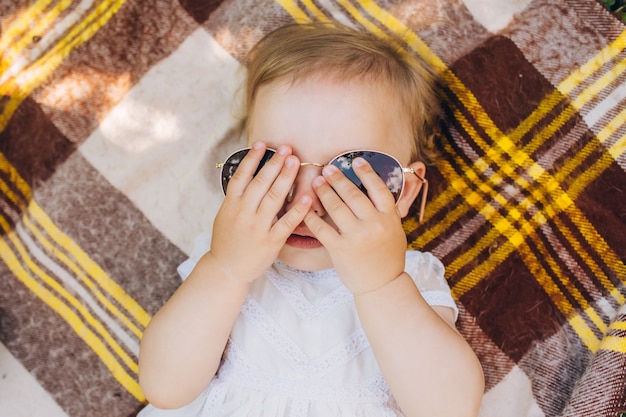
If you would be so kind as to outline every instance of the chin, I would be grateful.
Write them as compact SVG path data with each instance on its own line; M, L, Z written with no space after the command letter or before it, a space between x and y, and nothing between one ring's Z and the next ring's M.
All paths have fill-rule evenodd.
M295 269L306 271L313 271L329 269L333 267L332 262L328 253L324 247L304 249L292 247L288 245L285 245L279 254L278 259L283 263Z

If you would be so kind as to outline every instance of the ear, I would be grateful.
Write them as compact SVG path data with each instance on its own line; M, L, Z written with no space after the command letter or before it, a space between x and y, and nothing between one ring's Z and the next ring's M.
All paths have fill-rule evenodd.
M423 184L421 180L414 175L410 174L405 174L405 182L403 191L397 203L397 207L402 218L404 218L408 213L416 198L419 194ZM420 177L425 178L426 166L421 162L414 162L409 165L409 168L413 168Z

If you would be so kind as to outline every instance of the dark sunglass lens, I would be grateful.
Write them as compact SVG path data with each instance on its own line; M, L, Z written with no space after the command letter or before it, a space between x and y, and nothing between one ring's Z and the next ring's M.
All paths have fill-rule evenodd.
M227 188L228 184L233 176L239 165L244 158L248 153L250 149L243 149L238 151L233 154L226 160L222 166L221 179L221 183L224 194L226 193ZM267 149L256 170L254 174L255 176L265 164L275 154L275 150Z
M342 155L334 159L331 164L337 167L358 187L367 194L366 190L359 179L354 172L352 166L352 162L355 158L360 157L364 158L372 167L377 174L381 177L394 197L395 201L399 199L404 183L404 176L402 168L396 160L390 156L376 151L354 151Z

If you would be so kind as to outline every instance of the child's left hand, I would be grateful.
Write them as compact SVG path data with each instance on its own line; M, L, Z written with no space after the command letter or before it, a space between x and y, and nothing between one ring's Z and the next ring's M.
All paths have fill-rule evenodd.
M309 212L304 220L309 228L328 251L338 274L346 286L353 294L358 295L377 290L403 273L405 264L405 257L407 242L400 215L392 195L382 180L365 160L358 158L353 161L353 168L367 190L368 196L360 190L334 166L330 165L323 169L323 177L317 177L312 183L320 200L336 227L332 226L313 212Z

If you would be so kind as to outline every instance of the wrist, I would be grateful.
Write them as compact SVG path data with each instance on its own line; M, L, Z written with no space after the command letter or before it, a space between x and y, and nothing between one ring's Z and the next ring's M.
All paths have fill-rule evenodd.
M210 251L201 257L197 264L195 269L200 269L203 276L217 277L222 282L232 285L249 287L254 278L250 278L237 275L237 274L225 265L223 265L215 255Z
M375 294L385 290L388 287L398 280L402 280L404 276L410 279L412 278L404 271L400 273L378 283L377 285L370 288L363 288L358 290L352 291L353 297L363 297Z

